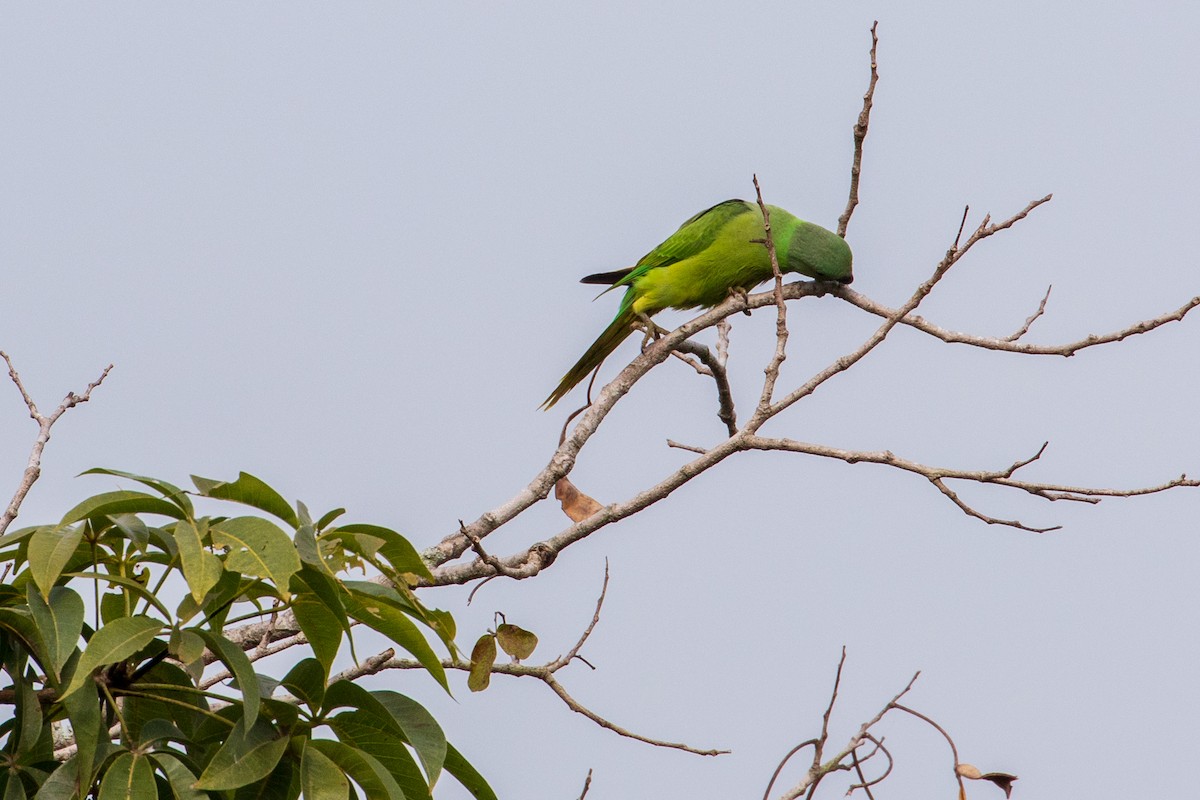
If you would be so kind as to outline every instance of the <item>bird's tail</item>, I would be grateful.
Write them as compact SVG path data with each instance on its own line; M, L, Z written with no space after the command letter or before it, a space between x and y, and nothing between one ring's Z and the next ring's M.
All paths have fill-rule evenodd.
M578 384L582 381L612 353L633 331L636 317L631 305L627 306L623 306L614 319L589 348L579 360L566 374L555 389L542 404L541 408L548 410Z

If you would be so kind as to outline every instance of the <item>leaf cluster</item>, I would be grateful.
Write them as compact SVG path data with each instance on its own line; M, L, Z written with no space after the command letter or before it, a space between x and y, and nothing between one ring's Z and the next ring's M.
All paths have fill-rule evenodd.
M15 710L0 726L0 800L79 798L158 800L293 798L428 798L444 771L462 783L477 798L495 797L485 781L448 741L434 718L419 703L395 691L371 691L331 671L344 641L354 656L353 625L369 626L415 658L434 681L450 690L435 644L456 660L454 620L448 612L426 607L412 590L429 570L409 541L395 531L375 524L336 524L344 509L333 510L314 521L303 503L290 504L272 487L246 472L229 483L194 477L195 491L186 491L160 479L97 468L89 472L131 480L145 488L95 494L68 511L58 523L15 530L0 537L0 668L6 678L0 701ZM312 652L279 677L256 673L249 651L289 637ZM193 497L251 509L266 515L200 516ZM353 569L376 573L383 581L351 580ZM223 667L229 683L204 673Z

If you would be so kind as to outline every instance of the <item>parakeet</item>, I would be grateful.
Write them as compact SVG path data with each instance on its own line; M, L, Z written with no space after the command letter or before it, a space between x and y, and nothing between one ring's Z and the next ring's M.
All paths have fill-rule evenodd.
M763 216L759 205L735 198L716 205L689 218L679 229L628 269L585 276L581 283L610 285L606 291L624 286L626 291L614 320L563 378L541 407L549 409L592 371L633 331L636 322L666 308L683 309L718 306L734 290L748 290L774 276L764 238ZM799 219L781 208L767 205L780 271L848 284L852 281L852 253L844 239L831 231Z

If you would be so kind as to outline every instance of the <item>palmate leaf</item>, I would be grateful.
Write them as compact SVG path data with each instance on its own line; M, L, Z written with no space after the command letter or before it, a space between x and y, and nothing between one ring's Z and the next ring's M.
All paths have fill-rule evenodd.
M33 533L28 542L28 569L43 598L48 600L50 591L60 576L63 570L74 555L82 540L83 526L58 525L58 526L40 528Z
M316 748L306 746L302 758L300 776L304 800L345 800L349 795L349 782L345 775L335 762Z
M394 725L373 714L363 711L345 711L327 719L326 723L342 742L371 755L385 767L402 789L407 800L428 800L431 796L428 784L409 751L398 742Z
M445 770L453 776L477 800L498 800L495 793L484 779L453 745L448 744L445 765Z
M363 789L369 800L404 800L405 796L403 791L385 767L369 754L338 741L316 739L309 742L305 749L312 748L332 761L349 777Z
M27 653L42 667L43 671L52 672L52 659L46 647L37 623L29 611L22 609L0 607L0 630L5 631L16 639Z
M154 495L128 490L119 490L99 494L86 499L65 514L60 524L66 525L88 519L102 519L112 515L149 513L162 515L178 519L185 515L177 505Z
M98 800L157 800L157 788L152 767L147 757L127 751L118 755L110 764L101 781Z
M258 714L261 696L258 681L255 675L252 664L243 650L222 635L209 630L197 629L193 632L198 634L213 653L229 670L236 679L242 694L245 726L253 731Z
M93 634L81 656L70 683L63 693L64 697L73 694L91 681L92 674L97 668L126 659L150 643L162 629L162 623L145 616L138 615L114 620Z
M222 560L204 548L204 539L208 532L208 522L204 519L194 522L188 518L179 522L173 527L183 573L191 594L196 602L200 603L212 588L218 583L224 570Z
M300 569L301 563L291 539L277 526L267 520L256 517L238 517L220 521L209 528L214 546L230 548L224 560L226 569L271 581L285 601L291 598L288 586L290 577Z
M252 727L247 728L246 717L238 719L233 729L204 770L195 785L197 789L218 791L234 789L266 777L274 770L290 740L288 736L283 735L262 718L256 721Z
M154 752L150 757L167 777L168 787L173 796L174 800L209 800L209 794L194 788L196 777L189 768L173 755L164 751ZM162 800L170 800L169 797Z
M398 574L409 574L428 579L432 577L427 566L416 549L407 539L397 532L384 527L367 524L352 524L341 526L323 535L332 537L347 533L370 536L382 541L375 551L384 557Z
M284 498L270 486L258 478L245 472L240 472L237 480L232 482L223 482L192 475L192 479L198 490L204 496L241 503L269 513L284 521L294 528L299 526L299 521L295 512Z
M30 611L45 645L47 655L52 663L48 665L55 679L59 677L63 666L78 645L82 631L85 610L83 602L77 593L69 588L56 586L51 591L48 603L31 583L27 598Z
M125 478L136 481L156 490L166 499L175 504L189 517L194 513L192 503L184 490L168 482L159 479L122 471L104 468L93 468L80 473L82 475L99 474Z
M296 663L280 683L284 689L305 704L315 713L322 705L325 693L327 672L324 666L317 658L306 658Z
M366 594L351 590L343 601L349 615L360 622L383 634L413 655L449 694L450 690L443 666L426 639L405 613Z
M389 690L378 690L370 693L391 715L392 719L402 731L406 740L416 750L428 777L430 787L435 784L444 765L448 745L444 733L432 715L425 708L415 701L399 693Z

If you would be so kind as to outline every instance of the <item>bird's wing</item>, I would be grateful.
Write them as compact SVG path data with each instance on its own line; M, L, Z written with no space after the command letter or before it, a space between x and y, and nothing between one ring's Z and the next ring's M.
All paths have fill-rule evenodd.
M723 228L732 220L742 215L752 213L753 207L746 201L735 199L725 201L698 213L683 223L676 232L640 259L636 265L614 282L610 288L629 285L650 270L670 265L702 252L714 242Z

